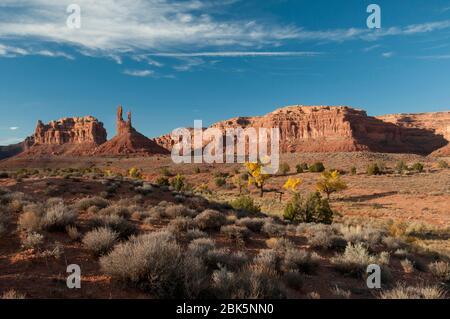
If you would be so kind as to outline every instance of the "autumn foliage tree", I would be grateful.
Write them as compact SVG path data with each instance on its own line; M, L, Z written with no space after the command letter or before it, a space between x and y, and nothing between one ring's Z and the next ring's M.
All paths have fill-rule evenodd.
M324 193L327 195L327 199L329 199L331 194L338 192L342 190L347 189L347 184L343 181L342 181L340 173L337 171L326 171L321 174L321 175L316 185L317 191Z
M271 176L271 175L263 173L262 171L263 167L261 163L255 163L247 162L246 161L245 166L247 169L249 177L248 180L248 185L253 185L260 190L260 196L263 197L264 193L264 187L266 182Z

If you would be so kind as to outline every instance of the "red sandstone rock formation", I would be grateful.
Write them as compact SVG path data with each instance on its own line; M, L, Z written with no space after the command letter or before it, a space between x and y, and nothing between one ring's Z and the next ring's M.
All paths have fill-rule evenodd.
M94 154L102 156L109 155L107 156L128 155L136 155L145 156L157 154L165 154L169 153L168 150L159 145L154 141L149 139L134 129L131 122L131 113L127 112L127 121L123 121L123 111L122 106L119 106L117 112L117 119L116 121L117 133L115 137L109 141L101 145L95 150Z
M449 143L450 143L450 110L445 112L422 113L412 114L397 114L381 116L376 118L410 129L410 132L415 132L414 129L425 130L441 136ZM432 153L433 156L450 156L450 144L444 146L439 148ZM413 142L426 144L432 142L427 138L422 135L418 134L414 136L409 137Z
M45 124L40 121L38 121L33 138L33 142L20 156L35 156L58 155L90 155L96 147L106 141L107 134L102 123L92 116L85 117L81 117L65 118Z
M240 117L217 123L211 126L222 130L239 127L245 128L249 127L260 128L280 128L280 152L342 152L365 151L395 153L409 153L428 154L446 144L445 140L440 136L429 130L418 128L409 128L386 122L376 118L367 116L366 112L343 106L292 106L279 109L264 116L254 117ZM155 139L159 143L170 150L173 143L169 134Z

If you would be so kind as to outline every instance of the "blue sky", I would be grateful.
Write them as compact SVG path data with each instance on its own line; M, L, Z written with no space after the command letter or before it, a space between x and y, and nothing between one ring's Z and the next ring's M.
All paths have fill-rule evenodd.
M149 137L158 136L178 127L192 126L194 119L202 119L206 125L235 116L261 115L283 106L295 104L312 105L346 105L367 110L370 115L407 112L425 112L450 110L450 2L446 0L371 1L355 0L191 0L181 1L159 0L69 0L1 0L0 6L0 145L18 142L32 133L38 118L45 122L63 117L93 115L104 122L110 139L114 134L115 108L119 103L134 113L134 126ZM368 30L366 8L371 3L379 4L382 11L382 29ZM78 3L81 9L81 29L68 29L66 9L69 3Z

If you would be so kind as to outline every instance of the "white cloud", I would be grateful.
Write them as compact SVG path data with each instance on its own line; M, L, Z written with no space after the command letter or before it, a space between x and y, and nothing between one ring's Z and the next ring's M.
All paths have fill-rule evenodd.
M393 52L384 52L383 54L382 52L382 57L386 58L390 58L394 56L396 54Z
M133 76L136 77L148 77L154 75L154 71L150 70L125 70L123 73L127 75Z
M49 57L62 57L70 60L74 60L74 57L71 55L63 52L57 51L42 50L34 53L34 54Z
M20 127L13 126L8 128L13 131L20 129L18 128Z
M320 54L320 52L259 52L236 51L227 51L223 52L205 52L183 53L161 53L149 54L153 56L166 57L173 57L177 58L184 57L270 57L281 56L279 57L288 56L315 56Z

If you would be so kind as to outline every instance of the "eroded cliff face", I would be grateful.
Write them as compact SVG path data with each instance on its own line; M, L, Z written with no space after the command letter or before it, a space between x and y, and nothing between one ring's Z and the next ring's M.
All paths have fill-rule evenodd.
M280 149L281 153L293 152L343 152L366 151L394 153L409 153L428 154L445 145L445 141L442 137L427 129L405 127L368 116L365 111L343 106L290 106L273 111L265 116L251 117L239 117L214 124L210 127L219 128L224 132L229 128L241 128L254 127L257 132L259 128L280 128ZM155 139L165 147L170 149L174 143L170 138L170 134Z
M431 144L434 149L432 155L439 156L450 156L450 145L442 145L441 147L427 136L422 133L425 131L431 132L435 135L441 135L449 144L450 142L450 111L444 112L421 113L413 114L397 114L381 116L377 118L386 122L392 123L402 127L409 129L409 134L406 138L414 143Z
M103 126L103 123L99 122L96 118L89 116L84 117L64 118L57 121L52 121L48 124L44 124L39 120L34 135L34 145L60 145L69 143L70 144L90 144L99 145L106 142L107 133Z

